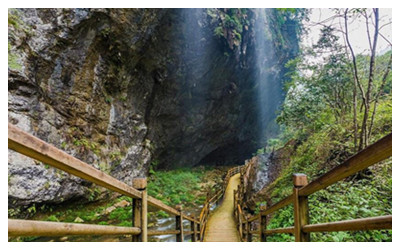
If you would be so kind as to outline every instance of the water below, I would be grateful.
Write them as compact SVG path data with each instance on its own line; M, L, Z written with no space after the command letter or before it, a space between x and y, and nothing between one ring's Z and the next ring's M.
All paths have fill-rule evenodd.
M175 230L175 217L170 217L168 218L156 219L155 224L156 225L150 228L148 229L150 230L156 230L160 231L169 230ZM149 241L162 242L176 242L176 235L160 235L156 236L149 236ZM189 231L191 230L190 226L190 222L186 220L183 221L183 226L185 231ZM202 205L197 208L189 212L195 212L193 213L198 214L200 213L203 206L204 205ZM191 240L191 235L185 235L184 240L186 242L190 242ZM215 204L210 207L210 211L212 211L216 209L217 205L218 204ZM151 223L150 220L149 223Z
M31 240L37 242L131 242L131 235L111 236L103 235L105 236L70 236L48 237L38 237ZM168 230L175 230L175 215L167 218L157 218L153 216L148 219L148 225L153 225L147 229L150 230L165 231ZM148 239L149 242L176 242L176 235L157 235L155 236L149 236ZM204 205L199 206L190 210L184 212L188 214L192 213L199 214L203 206ZM183 220L183 226L185 231L191 231L190 222L186 220ZM184 240L186 242L191 242L191 235L185 235ZM212 212L217 206L215 203L210 209Z

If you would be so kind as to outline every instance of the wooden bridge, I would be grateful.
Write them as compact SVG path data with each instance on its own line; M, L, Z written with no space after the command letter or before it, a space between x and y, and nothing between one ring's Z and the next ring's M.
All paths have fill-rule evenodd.
M132 235L132 241L147 241L147 237L151 235L176 235L176 242L183 242L185 235L191 235L191 242L200 241L253 241L253 234L258 234L260 241L266 241L268 235L279 233L295 234L295 241L310 241L310 232L317 232L384 229L392 229L392 215L319 224L309 225L308 196L391 156L392 152L392 138L391 134L353 156L346 161L312 182L308 184L306 175L298 174L293 175L293 194L268 208L263 206L260 213L256 215L246 214L243 209L244 192L247 181L245 173L248 169L248 165L230 169L227 173L222 187L213 194L208 194L199 216L186 215L179 204L174 209L153 197L147 195L146 187L147 183L145 178L136 178L130 186L73 157L53 146L9 124L8 129L8 148L71 174L132 198L132 227L109 226L71 223L8 219L8 236L54 236L77 235ZM152 206L175 216L176 220L175 230L161 231L147 229L147 211L148 205ZM290 204L294 204L294 226L286 228L266 229L267 216ZM190 221L191 229L186 232L183 227L183 220ZM212 207L216 207L215 211L211 211Z

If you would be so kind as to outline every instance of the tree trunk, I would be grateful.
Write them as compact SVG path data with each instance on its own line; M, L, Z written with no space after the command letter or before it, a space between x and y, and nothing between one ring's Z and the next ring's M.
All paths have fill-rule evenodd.
M382 82L378 92L377 93L375 99L372 116L371 115L371 120L369 128L369 133L368 137L370 137L372 132L372 129L376 112L376 108L379 100L379 97L382 95L385 84L386 84L387 78L392 67L392 56L391 54L386 70L382 79Z
M368 126L367 126L370 109L370 102L371 92L373 81L375 68L375 59L376 49L379 31L379 9L377 8L373 10L375 18L375 28L373 44L371 54L369 71L368 84L367 90L365 98L366 99L365 104L364 114L361 131L360 139L360 143L359 150L360 150L368 146L369 137ZM363 142L362 144L361 142L361 137Z
M358 71L356 62L356 58L353 49L349 40L348 31L348 9L346 9L344 13L345 29L345 39L348 47L351 53L352 58L353 72L354 81L353 96L353 117L354 139L354 152L358 151L357 150L358 127L357 120L357 86L359 87L362 95L363 101L364 102L365 102L365 98L364 91L360 83L358 76ZM361 140L360 143L362 143Z

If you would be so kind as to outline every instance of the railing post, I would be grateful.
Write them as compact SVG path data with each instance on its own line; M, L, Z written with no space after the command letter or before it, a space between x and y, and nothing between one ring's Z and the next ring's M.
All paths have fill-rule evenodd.
M246 227L247 223L246 220L243 214L242 221L242 241L248 241L246 240L247 238L246 239L247 228L246 230L247 226Z
M240 198L239 196L240 201L243 199L244 195L244 176L241 170L240 175ZM241 205L241 202L240 203Z
M260 205L260 230L259 228L260 234L260 242L265 242L267 241L265 232L266 228L266 215L263 215L262 212L266 211L266 205Z
M199 233L200 231L199 236L199 241L203 242L201 241L203 240L202 235L203 222L204 214L203 217L199 217L199 222L200 222L198 226L199 228Z
M197 235L196 233L197 237L196 235L198 241L202 241L201 236L201 222L196 225L197 231ZM200 222L200 217L199 220Z
M304 186L308 185L307 176L304 174L293 174L293 182L294 186L293 190L294 216L294 234L296 242L310 242L310 233L306 233L302 231L302 226L309 224L309 213L308 200L308 196L299 196L299 189Z
M248 215L246 219L246 231L247 229L246 236L246 241L248 242L252 242L252 235L250 231L251 231L251 222L249 220L251 217L251 215Z
M238 227L239 227L238 229L240 237L241 242L242 240L243 236L243 232L242 225L243 227L242 221L242 217L238 209Z
M132 240L133 242L137 242L141 241L143 242L147 242L147 189L146 191L147 183L147 179L145 178L134 178L132 182L132 187L142 192L142 196L141 199L132 199L132 226L134 227L138 227L141 229L141 233L138 235L134 235L132 236Z
M234 190L233 191L233 201L234 215L236 218L236 205L237 207L236 198L236 192L238 191Z
M179 215L176 216L176 230L177 230L181 231L176 235L176 242L183 242L184 240L184 231L183 226L182 207L181 205L177 205L175 209L179 211Z
M148 219L147 215L148 211L147 200L147 181L145 178L146 183L145 183L146 185L142 191L142 219L142 228L141 226L142 232L141 234L142 238L142 242L147 242L148 240L147 230L148 228L148 223L147 219Z
M190 221L191 225L191 229L192 233L191 236L191 240L192 242L196 242L197 232L197 227L195 221L195 217L192 213L191 217L192 221Z

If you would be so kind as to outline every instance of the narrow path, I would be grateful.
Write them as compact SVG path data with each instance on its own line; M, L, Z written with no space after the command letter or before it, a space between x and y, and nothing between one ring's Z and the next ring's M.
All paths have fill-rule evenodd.
M233 214L233 190L237 188L240 182L239 178L241 174L237 174L232 176L227 186L223 202L211 215L208 221L206 229L204 241L207 242L238 242L240 241Z

